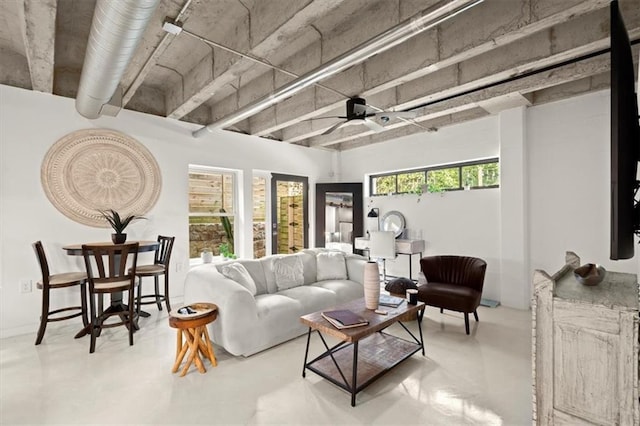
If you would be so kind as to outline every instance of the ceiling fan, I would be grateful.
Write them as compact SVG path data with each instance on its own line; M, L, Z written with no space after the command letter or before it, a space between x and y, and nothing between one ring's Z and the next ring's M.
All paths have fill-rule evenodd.
M386 111L374 112L368 111L365 99L358 97L354 97L346 100L346 116L320 117L318 118L340 118L345 120L335 124L327 129L322 135L327 135L340 128L352 125L358 125L363 124L373 131L378 132L383 131L384 127L371 118L379 119L381 122L386 123L393 118L415 118L417 114L412 111Z

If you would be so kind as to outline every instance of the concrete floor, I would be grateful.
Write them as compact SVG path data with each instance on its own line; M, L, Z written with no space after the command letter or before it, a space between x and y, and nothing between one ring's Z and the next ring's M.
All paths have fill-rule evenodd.
M310 372L302 379L301 372L306 340L303 336L248 358L234 357L215 346L218 366L201 375L194 368L183 378L171 373L175 348L175 330L168 327L167 312L150 309L152 316L141 321L141 330L135 334L135 345L129 348L125 328L107 329L98 340L95 354L88 354L89 338L73 339L80 322L50 324L42 344L34 347L35 333L0 340L0 424L312 424L465 425L470 424L531 425L531 313L502 307L490 308L480 307L480 324L471 319L472 335L465 336L463 315L429 308L423 322L426 356L416 354L357 395L357 407L351 407L348 393ZM321 343L312 337L311 353L320 353ZM412 331L417 330L415 322L409 326Z

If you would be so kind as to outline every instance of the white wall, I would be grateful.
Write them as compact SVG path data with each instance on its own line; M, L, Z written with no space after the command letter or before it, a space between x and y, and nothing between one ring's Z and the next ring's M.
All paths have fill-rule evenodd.
M431 194L420 197L413 195L365 198L365 215L371 207L379 207L382 214L390 210L399 210L406 216L408 229L420 230L427 243L426 254L454 253L479 256L488 261L484 297L501 301L505 305L520 308L528 308L531 292L531 279L534 269L542 269L553 275L564 263L565 251L577 252L583 262L601 263L609 270L637 273L638 260L609 261L610 186L610 132L609 91L603 91L526 109L518 108L493 116L442 129L436 133L424 133L343 152L341 156L341 176L344 181L357 181L370 174L500 156L502 188L448 193L442 196Z
M567 250L576 252L581 258L582 263L601 263L606 269L624 272L636 273L637 260L609 261L610 219L610 91L603 91L528 109L526 132L529 179L529 241L531 269L542 269L554 274L564 263L564 255ZM640 251L636 246L636 257Z
M409 237L421 234L426 243L426 250L422 255L455 254L475 256L485 259L488 264L484 293L484 297L500 301L500 189L478 190L447 192L443 194L404 195L365 197L365 214L373 207L379 208L381 216L391 210L398 210L405 216ZM364 179L366 174L371 174L499 156L499 117L489 117L452 127L445 127L437 132L418 134L386 142L343 152L341 156L342 169L341 174L344 181L358 181ZM387 262L389 274L408 276L408 256L399 256L395 261ZM414 255L412 267L414 278L419 270L419 255ZM364 194L368 194L367 182Z
M176 236L172 262L171 295L178 297L182 295L184 278L188 265L188 165L193 164L240 169L244 178L242 201L251 206L251 175L253 169L308 176L311 190L309 211L314 212L314 188L317 181L331 181L332 157L330 153L222 131L197 139L192 138L190 133L196 126L173 120L123 110L117 117L104 117L94 121L83 118L75 111L74 100L0 85L0 337L37 330L41 296L35 285L41 275L31 245L36 240L42 240L54 272L72 268L83 269L80 257L67 257L61 248L65 244L109 240L110 230L90 227L73 222L54 208L45 196L40 181L40 169L45 153L59 138L73 131L86 128L108 128L118 130L135 138L152 152L162 171L162 190L158 202L146 216L150 219L132 224L127 230L131 239L155 239L159 233ZM64 303L75 299L73 290L54 292L54 302ZM251 235L247 234L240 244L241 255L251 257ZM19 282L26 279L34 281L33 293L19 293ZM251 208L247 208L240 225L251 223ZM314 231L311 227L309 233L312 244Z

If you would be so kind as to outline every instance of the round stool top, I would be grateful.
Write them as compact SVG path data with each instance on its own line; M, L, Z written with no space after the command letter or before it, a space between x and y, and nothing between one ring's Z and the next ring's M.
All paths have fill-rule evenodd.
M186 328L195 328L212 322L217 318L218 310L217 305L210 303L206 303L193 303L183 307L187 307L196 312L191 314L182 314L178 313L179 309L171 311L169 315L169 325L173 328L185 329Z

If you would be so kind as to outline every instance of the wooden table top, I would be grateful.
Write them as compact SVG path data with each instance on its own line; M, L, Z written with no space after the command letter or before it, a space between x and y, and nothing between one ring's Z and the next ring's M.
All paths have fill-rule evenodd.
M396 308L381 306L378 309L388 311L387 315L376 314L373 310L365 309L364 298L360 298L350 302L334 307L302 316L300 319L302 323L310 327L349 343L353 343L381 330L400 320L407 314L417 315L418 311L424 310L426 306L423 302L419 302L414 306L404 302ZM364 326L342 329L337 329L322 317L321 313L325 311L336 310L339 309L347 309L367 320L369 324Z
M155 251L159 246L159 241L138 241L139 245L138 252L142 252ZM61 247L66 251L68 255L82 255L82 244L72 244ZM106 242L97 242L83 243L85 244L107 246L112 246L115 244L112 242ZM126 241L129 243L136 241Z

